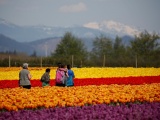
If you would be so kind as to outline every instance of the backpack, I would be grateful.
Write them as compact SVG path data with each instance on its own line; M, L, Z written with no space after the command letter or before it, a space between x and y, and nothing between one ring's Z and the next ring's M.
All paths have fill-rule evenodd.
M57 70L56 73L56 80L55 78L56 82L56 83L63 84L65 84L65 82L67 78L64 72L64 71Z

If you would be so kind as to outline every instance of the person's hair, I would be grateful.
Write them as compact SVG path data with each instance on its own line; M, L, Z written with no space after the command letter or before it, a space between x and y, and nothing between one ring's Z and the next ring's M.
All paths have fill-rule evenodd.
M67 69L71 69L71 66L69 65L67 65Z
M63 63L59 63L57 64L59 69L60 67L61 69L62 64Z
M65 65L63 64L62 63L60 68L65 68Z
M23 69L27 69L28 67L28 63L23 63L23 67L22 65Z
M50 68L48 68L47 67L46 72L50 72Z

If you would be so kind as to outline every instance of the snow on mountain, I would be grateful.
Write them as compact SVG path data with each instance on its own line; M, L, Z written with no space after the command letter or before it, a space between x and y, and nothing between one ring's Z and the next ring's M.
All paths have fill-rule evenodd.
M103 35L114 39L117 35L121 37L128 35L129 36L133 36L139 34L140 30L136 29L135 27L131 27L118 22L112 21L102 21L101 23L93 22L88 23L81 26L62 27L56 27L40 25L38 26L19 26L11 23L5 20L0 18L0 33L5 35L16 40L21 42L28 41L28 42L40 39L48 38L53 37L62 37L66 32L70 32L77 37L82 38L94 38L103 34Z
M0 24L10 25L8 24L10 23L5 20L1 18L0 19Z
M113 21L102 21L101 23L93 22L88 23L83 25L83 26L88 28L97 29L108 33L120 35L119 36L129 35L132 36L137 35L142 31L137 29L134 27L130 27L132 26L125 25L121 23Z
M56 47L56 46L60 41L63 36L66 32L70 32L75 36L81 39L84 43L89 51L92 49L92 43L95 38L101 36L99 35L103 35L112 38L114 41L114 39L117 35L123 38L126 45L127 44L128 44L130 39L131 39L132 35L139 33L139 30L133 27L128 26L117 22L111 21L104 21L100 23L95 22L91 22L81 26L61 27L43 26L45 25L33 26L19 26L0 18L0 33L8 38L5 39L5 37L1 36L0 47L4 49L4 47L12 51L12 50L23 51L29 54L32 54L34 50L37 51L37 55L45 55L50 53L54 51ZM10 41L12 42L12 46L11 48L8 44L2 45L2 41L4 38L7 42L10 38L16 41ZM19 49L18 49L20 45L24 47L21 48L25 48L26 44L28 45L29 50ZM47 47L47 53L45 53L46 49L46 45Z
M6 26L12 28L16 27L15 26L15 25L9 22L4 19L0 18L0 25Z

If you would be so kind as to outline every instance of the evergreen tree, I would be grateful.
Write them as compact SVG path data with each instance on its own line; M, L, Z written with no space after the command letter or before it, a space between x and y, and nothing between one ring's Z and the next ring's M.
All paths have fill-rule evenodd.
M160 38L156 33L150 34L146 31L145 31L141 33L140 34L139 36L135 36L135 39L131 41L131 48L133 52L137 57L138 62L139 60L139 65L140 63L142 67L146 67L151 66L152 61L153 62L155 62L158 60L154 58L156 57L155 56L159 58L160 58L160 54L155 54L158 53L159 53L160 47L158 41L159 37Z
M37 57L37 54L35 50L34 50L32 54L31 53L31 57Z
M119 66L122 67L120 66L125 66L126 64L126 56L127 58L126 53L126 49L123 43L122 44L122 39L121 38L117 36L115 39L115 41L113 45L113 61L112 59L113 63L113 66L117 66L115 67Z
M112 55L113 50L112 45L113 44L111 39L103 36L102 34L100 37L96 37L94 41L93 42L93 48L90 55L90 57L91 55L90 60L93 60L93 64L97 66L104 66L102 67L106 66L106 62L110 63L109 62Z
M57 46L56 49L51 55L55 60L56 63L61 62L65 64L73 64L77 66L81 66L82 62L84 63L87 59L87 51L84 44L81 39L77 38L70 33L71 32L66 32L64 36L60 42Z

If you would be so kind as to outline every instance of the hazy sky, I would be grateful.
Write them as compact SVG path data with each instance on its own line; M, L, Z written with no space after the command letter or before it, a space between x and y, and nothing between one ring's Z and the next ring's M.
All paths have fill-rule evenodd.
M66 26L81 25L92 22L95 22L110 21L110 20L131 26L133 26L151 31L155 31L160 32L160 0L0 0L0 17L18 25L37 25L56 26L60 26L64 27Z

